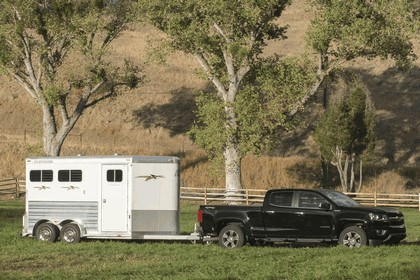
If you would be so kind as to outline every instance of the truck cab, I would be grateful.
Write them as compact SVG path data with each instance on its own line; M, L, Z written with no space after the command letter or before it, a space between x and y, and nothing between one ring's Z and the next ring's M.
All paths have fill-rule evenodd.
M403 214L398 210L390 208L364 207L345 194L331 190L317 189L278 189L267 191L262 207L248 206L200 206L203 233L213 236L218 236L220 246L229 248L240 247L247 242L251 244L263 244L269 242L319 242L338 243L348 247L357 247L380 243L397 244L406 237L406 231Z

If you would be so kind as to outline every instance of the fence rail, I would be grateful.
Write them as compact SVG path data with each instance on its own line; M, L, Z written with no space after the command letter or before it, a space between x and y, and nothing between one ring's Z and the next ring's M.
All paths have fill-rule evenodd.
M187 200L201 201L205 204L209 204L213 202L226 202L228 196L229 202L241 203L248 205L258 203L258 204L262 203L266 192L266 190L256 189L244 189L234 193L229 193L223 188L203 188L181 187L180 190L180 199ZM380 193L376 192L370 193L345 193L363 205L372 206L406 207L418 208L420 212L420 194L392 194ZM14 195L16 198L22 196L25 192L25 180L17 178L10 178L6 179L0 179L0 196L5 195Z
M5 179L0 179L0 196L5 195L12 195L16 197L19 197L24 194L26 189L25 186L25 180L17 178L9 178Z
M266 192L266 190L249 189L245 189L235 194L228 194L225 189L217 188L197 188L181 187L181 199L189 200L202 201L206 204L214 202L227 202L226 196L229 196L229 201L233 201L239 203L251 204L256 203L262 203ZM376 192L370 193L345 193L363 205L370 206L378 206L401 207L418 208L420 212L420 194L392 194L380 193Z

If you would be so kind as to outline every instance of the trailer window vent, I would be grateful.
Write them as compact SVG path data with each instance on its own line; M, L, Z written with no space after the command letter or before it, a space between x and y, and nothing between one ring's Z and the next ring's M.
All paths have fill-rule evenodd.
M53 171L51 170L31 170L30 173L30 181L33 182L52 182L53 180Z
M123 175L122 170L116 169L117 170L111 169L113 170L107 170L107 181L110 182L122 182L123 178Z
M59 170L58 173L58 181L61 182L81 182L82 180L82 171L80 170Z

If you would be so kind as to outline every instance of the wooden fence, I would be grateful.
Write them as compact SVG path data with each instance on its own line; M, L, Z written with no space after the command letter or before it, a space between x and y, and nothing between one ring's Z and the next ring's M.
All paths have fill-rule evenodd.
M25 193L25 181L24 179L14 178L9 178L7 179L0 179L0 196L4 196L11 195L15 197L19 197Z
M184 200L191 200L203 202L205 204L209 204L215 202L226 202L226 196L228 195L230 200L236 203L249 205L262 203L266 192L266 190L254 189L244 189L232 194L227 194L226 189L222 188L199 188L181 187L181 191L180 198ZM418 208L420 212L420 194L391 194L372 192L374 193L345 193L363 205L372 206L407 207ZM5 195L12 195L16 197L22 196L25 192L25 179L10 178L8 179L0 179L0 196Z
M373 192L374 193L345 193L363 205L370 206L378 206L401 207L418 208L420 212L420 194L389 194ZM201 201L205 204L209 204L213 202L226 202L226 190L221 188L197 188L181 187L181 199L190 200ZM262 203L266 192L266 190L249 189L245 189L235 194L229 194L230 200L238 203L247 204Z

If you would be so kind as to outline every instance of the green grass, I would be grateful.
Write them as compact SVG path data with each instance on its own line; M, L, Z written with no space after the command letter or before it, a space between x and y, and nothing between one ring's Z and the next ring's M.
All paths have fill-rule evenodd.
M0 202L0 279L400 279L418 279L420 272L420 212L415 209L403 209L408 230L408 237L401 246L385 246L348 249L338 246L312 246L308 247L283 245L275 247L252 247L248 246L235 250L225 250L216 245L201 245L177 242L135 242L113 241L88 241L72 245L59 242L51 244L37 241L33 238L24 238L20 236L21 225L24 206L22 201ZM191 232L196 218L197 205L183 203L181 209L181 232L186 233Z

